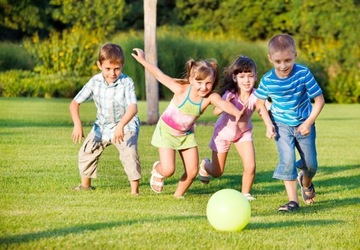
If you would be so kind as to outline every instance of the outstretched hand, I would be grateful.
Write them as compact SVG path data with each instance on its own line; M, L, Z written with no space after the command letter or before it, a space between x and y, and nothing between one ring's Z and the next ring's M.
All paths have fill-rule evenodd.
M145 54L143 50L139 48L134 48L133 51L137 52L135 53L131 53L132 56L139 62L144 61L145 59Z

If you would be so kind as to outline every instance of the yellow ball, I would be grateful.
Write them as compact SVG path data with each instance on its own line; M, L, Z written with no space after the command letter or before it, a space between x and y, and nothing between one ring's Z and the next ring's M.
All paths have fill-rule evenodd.
M223 231L239 231L246 227L250 219L251 213L251 207L249 202L239 191L232 189L225 189L218 191L211 196L207 204L206 214L209 222L216 230Z

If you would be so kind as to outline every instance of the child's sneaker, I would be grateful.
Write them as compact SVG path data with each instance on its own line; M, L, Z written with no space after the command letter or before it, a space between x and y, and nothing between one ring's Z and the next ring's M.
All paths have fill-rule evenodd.
M256 200L255 196L254 198L250 193L246 193L242 195L249 201L251 201Z
M206 158L203 158L200 164L199 169L199 180L205 184L208 184L210 181L210 176L205 169L205 164L207 163L211 163L210 159Z

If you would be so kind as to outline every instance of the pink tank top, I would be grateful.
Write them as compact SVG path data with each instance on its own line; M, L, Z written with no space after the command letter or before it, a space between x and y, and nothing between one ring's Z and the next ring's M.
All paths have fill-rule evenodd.
M172 99L170 103L162 115L161 118L168 126L175 130L176 135L185 135L194 132L194 124L197 119L201 114L201 107L203 99L197 103L192 101L189 96L191 89L190 85L186 99L177 107Z

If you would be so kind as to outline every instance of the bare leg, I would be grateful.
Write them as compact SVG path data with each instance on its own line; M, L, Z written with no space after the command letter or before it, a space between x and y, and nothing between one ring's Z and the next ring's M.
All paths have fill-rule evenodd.
M297 181L295 180L291 181L284 181L285 188L288 196L288 200L290 201L294 201L298 203L299 203L298 197L297 194Z
M154 181L159 182L163 182L166 177L168 177L172 176L175 170L175 150L166 148L159 148L160 161L155 167L156 172L163 176L164 178L155 177L156 176L153 177ZM163 188L162 186L153 185L152 187L159 192L161 192Z
M139 180L132 180L130 181L131 191L131 195L139 195Z
M228 152L221 153L217 153L219 152L212 151L212 160L211 164L206 164L205 167L206 172L212 176L216 178L221 176L223 174L227 157Z
M243 194L247 194L251 192L251 189L254 182L255 176L256 167L255 156L255 151L252 140L240 143L234 144L242 160L244 171L243 169L242 185L242 189L241 189Z
M85 177L81 177L81 183L82 187L87 188L89 188L91 185L91 178Z
M179 151L181 157L183 162L184 168L184 173L180 179L178 186L174 194L174 197L182 197L190 186L196 177L197 176L198 168L199 157L198 154L198 148L196 147L195 147Z

